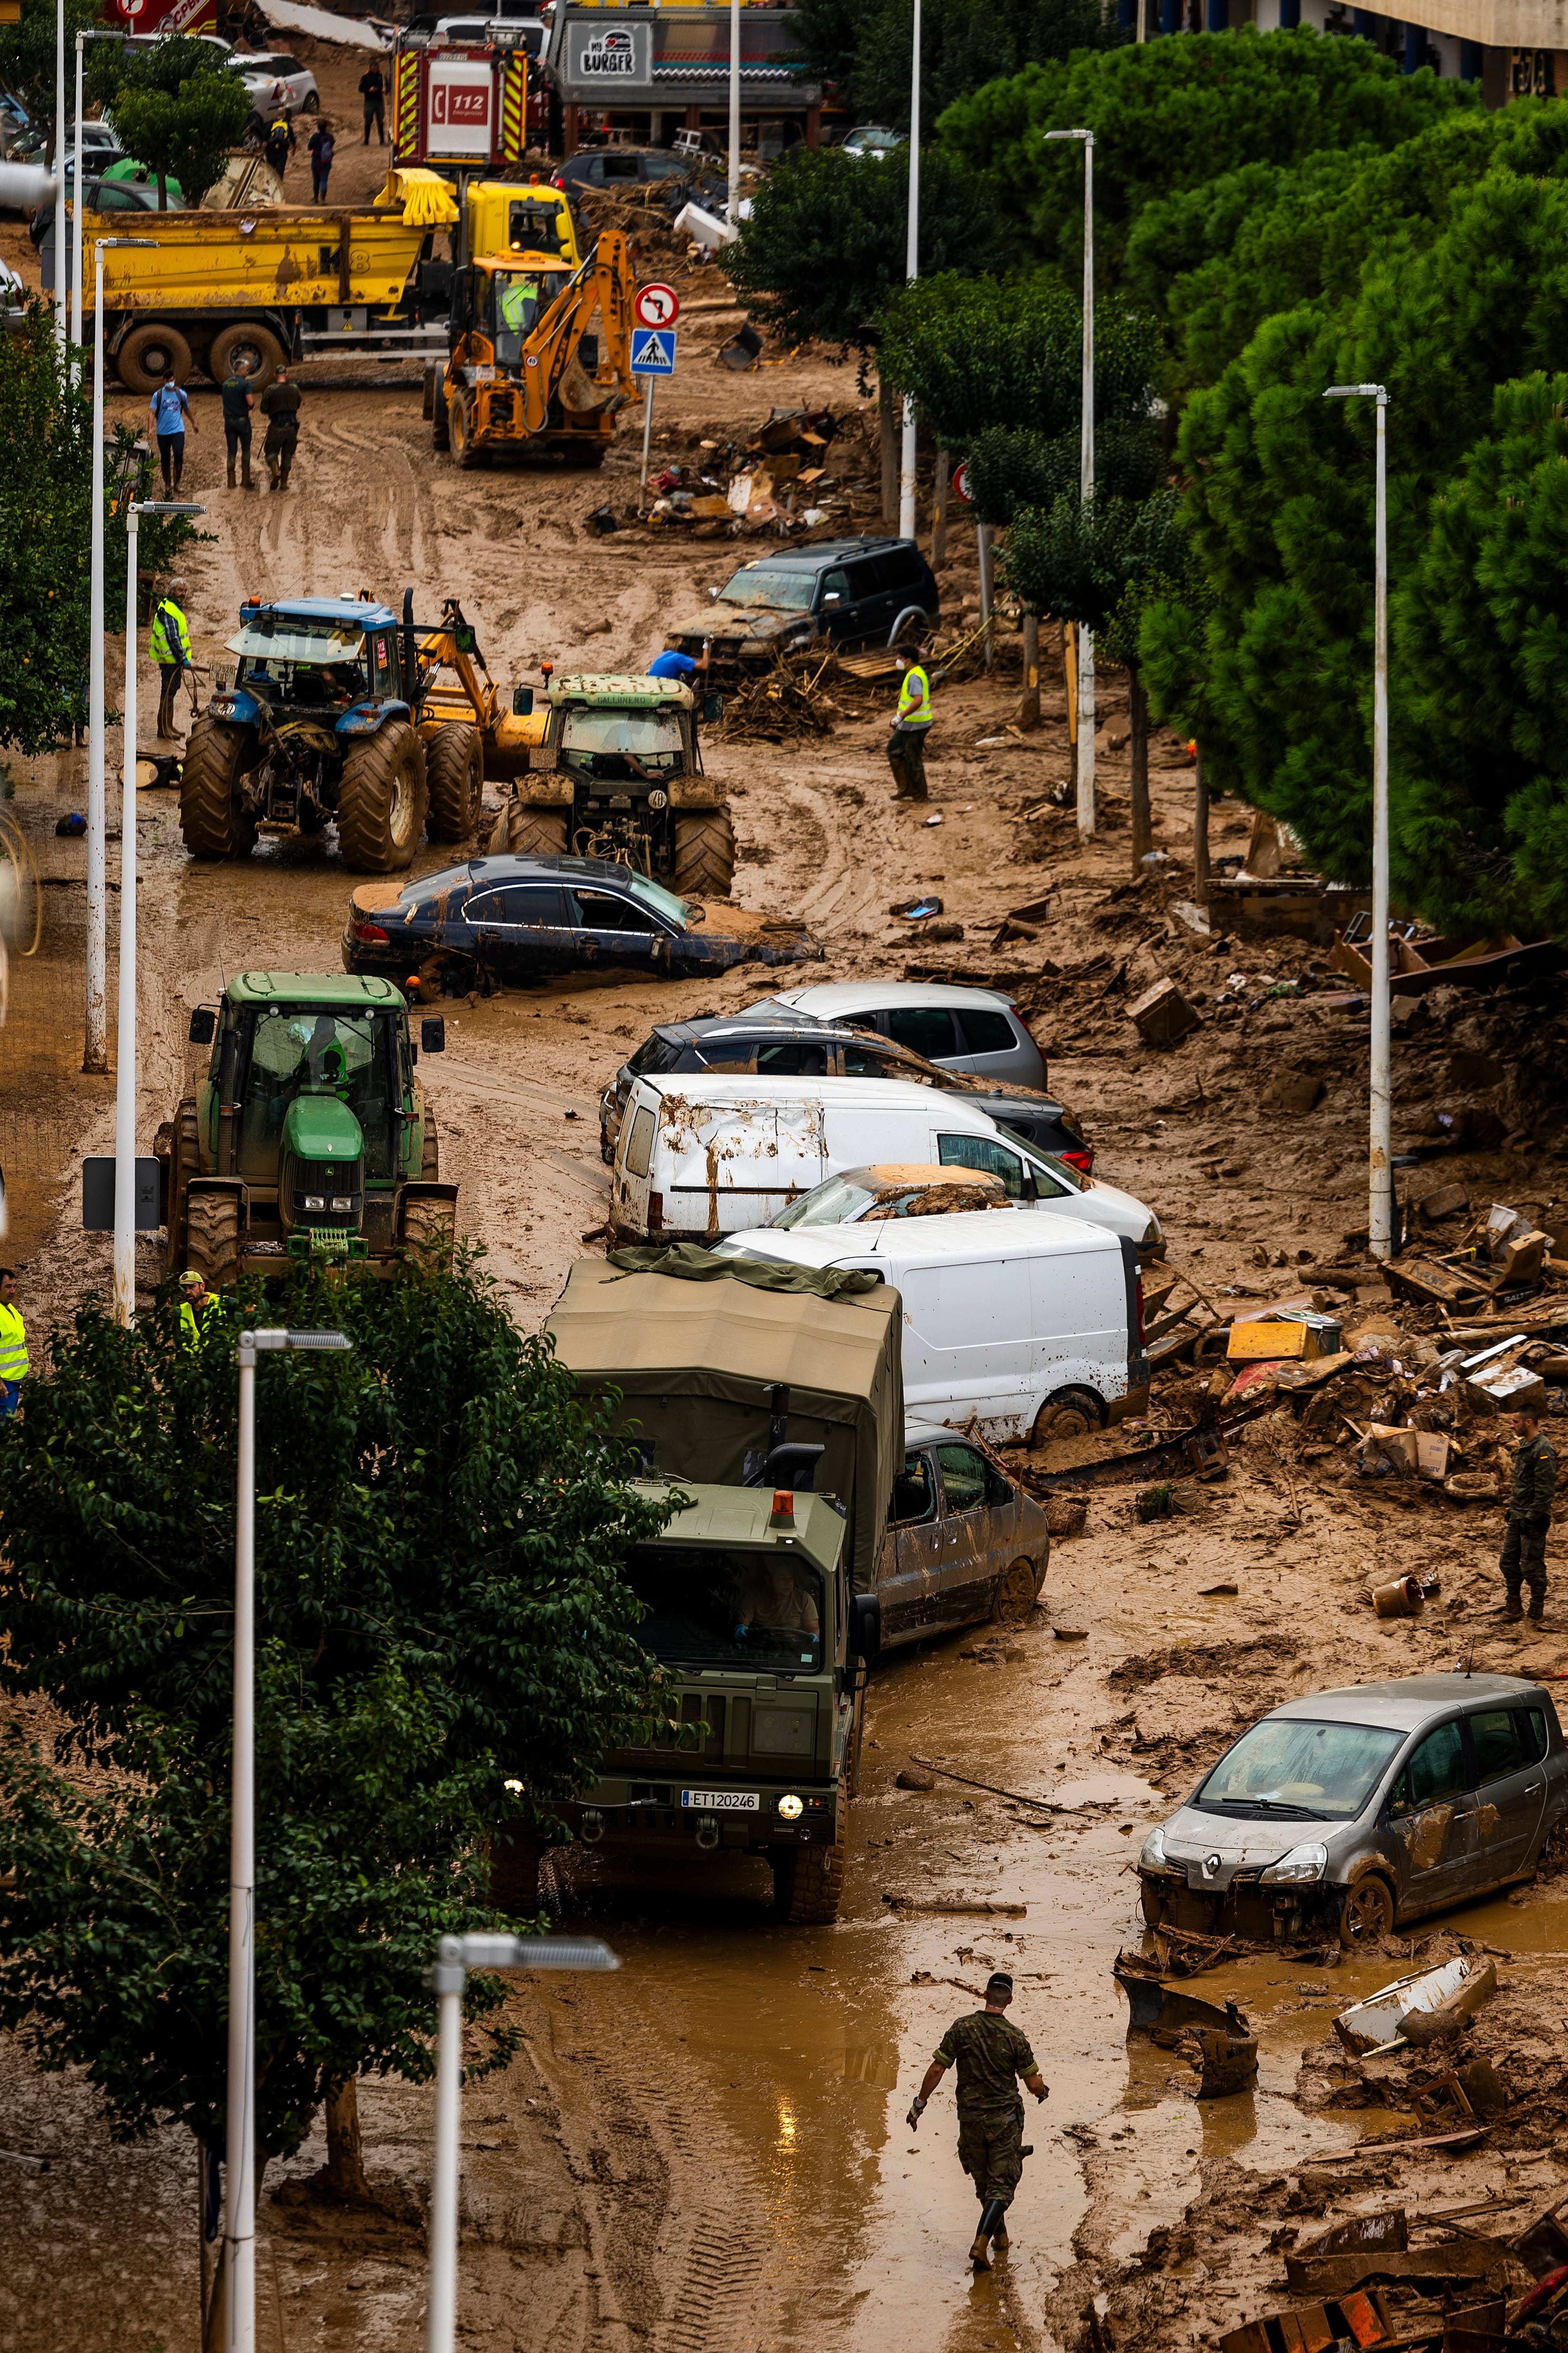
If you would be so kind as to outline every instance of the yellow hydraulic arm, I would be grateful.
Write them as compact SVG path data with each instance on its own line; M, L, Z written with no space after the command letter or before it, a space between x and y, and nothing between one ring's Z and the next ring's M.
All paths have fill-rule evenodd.
M621 231L606 230L520 349L525 429L531 434L545 430L551 403L559 394L567 408L581 415L622 406L636 397L630 364L635 283L626 237ZM598 367L590 377L577 356L583 337L592 329L595 316L601 321Z

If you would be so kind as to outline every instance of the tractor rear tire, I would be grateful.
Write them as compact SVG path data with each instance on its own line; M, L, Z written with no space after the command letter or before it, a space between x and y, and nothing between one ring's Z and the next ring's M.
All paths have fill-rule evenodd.
M482 742L476 727L454 722L440 727L427 744L426 753L429 803L427 828L431 840L458 842L468 839L476 828L480 808L484 779Z
M679 818L675 821L675 853L672 886L677 895L700 900L731 896L735 865L735 839L729 810L718 809Z
M465 396L448 404L448 430L450 449L461 470L473 470L484 461L484 455L474 444L472 405Z
M405 870L413 860L425 824L427 799L425 751L413 726L405 721L389 721L374 736L355 744L344 761L339 792L338 823L340 853L345 867L359 872L388 872Z
M489 1846L489 1899L493 1907L514 1916L531 1918L540 1911L540 1873L547 1850L543 1840L524 1835L516 1826L497 1826Z
M180 783L180 824L185 846L194 857L204 860L227 860L250 856L257 840L257 818L240 803L239 789L248 731L229 727L205 713L195 720L185 751Z
M203 1275L209 1290L216 1291L232 1286L238 1280L240 1250L240 1207L237 1194L231 1190L198 1190L188 1198L185 1219L185 1264Z
M432 447L437 452L448 452L450 445L449 415L444 373L437 376L431 397Z
M793 1926L828 1926L837 1921L841 1910L845 1865L847 1860L848 1799L845 1778L841 1776L837 1791L836 1813L838 1832L832 1845L812 1845L770 1852L773 1876L775 1917Z
M491 853L504 852L524 857L563 856L568 852L568 812L562 810L537 808L514 796L503 806L491 836Z
M406 1204L404 1212L405 1256L422 1264L434 1266L442 1271L450 1271L455 1237L455 1214L452 1203L437 1200L416 1199Z
M439 1182L439 1155L437 1128L436 1113L426 1099L424 1103L422 1117L422 1145L420 1182Z

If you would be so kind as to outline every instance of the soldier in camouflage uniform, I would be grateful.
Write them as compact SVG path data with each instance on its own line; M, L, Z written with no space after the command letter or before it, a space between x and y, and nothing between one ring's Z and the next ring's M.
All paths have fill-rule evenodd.
M969 2254L976 2270L990 2270L987 2242L997 2252L1005 2252L1009 2243L1004 2219L1019 2183L1025 2151L1022 2137L1024 2116L1017 2079L1041 2102L1048 2095L1026 2036L1004 2015L1013 1995L1012 1977L998 1971L987 1980L985 2009L955 2021L939 2045L907 2117L912 2130L946 2070L956 2063L960 2161L973 2179L983 2205L979 2226Z
M1522 1619L1521 1585L1527 1580L1531 1588L1530 1618L1539 1623L1543 1618L1546 1581L1545 1540L1551 1523L1557 1465L1554 1449L1540 1429L1539 1415L1532 1409L1521 1409L1513 1416L1515 1430L1521 1440L1516 1458L1500 1563L1507 1596L1503 1615L1513 1621Z

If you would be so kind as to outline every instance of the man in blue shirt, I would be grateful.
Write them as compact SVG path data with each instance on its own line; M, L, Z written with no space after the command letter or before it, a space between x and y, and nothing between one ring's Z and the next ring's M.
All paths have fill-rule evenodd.
M700 675L706 676L710 667L710 641L705 641L702 655L697 659L677 650L668 650L660 654L650 665L648 675L655 678L670 679L690 687L694 678Z
M194 433L200 429L172 369L149 401L149 410L157 437L165 497L179 490L183 470L186 423Z

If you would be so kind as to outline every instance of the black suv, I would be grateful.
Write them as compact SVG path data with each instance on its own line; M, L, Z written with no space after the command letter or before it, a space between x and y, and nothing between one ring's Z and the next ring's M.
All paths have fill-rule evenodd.
M731 676L771 666L776 653L821 638L847 646L889 643L894 634L917 635L939 617L940 595L935 577L913 540L863 537L768 553L742 566L714 596L711 609L679 624L666 638L666 648L697 657L710 638L714 673Z
M826 1023L788 1012L709 1017L659 1025L621 1068L601 1101L601 1154L606 1165L613 1165L616 1137L633 1086L639 1076L699 1071L755 1071L776 1077L868 1077L930 1083L941 1091L956 1092L1043 1154L1069 1159L1085 1174L1084 1159L1093 1162L1077 1119L1051 1097L1028 1088L1002 1084L936 1065L909 1049L851 1026Z

